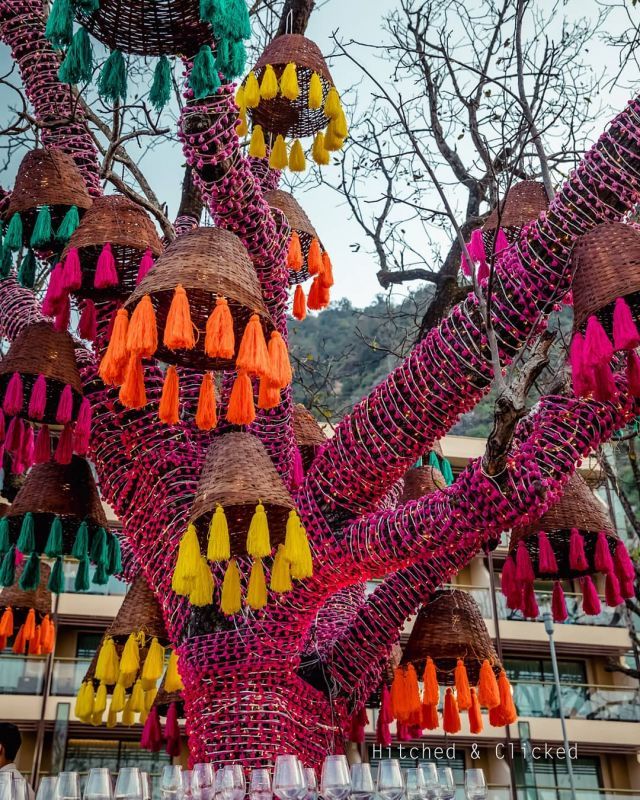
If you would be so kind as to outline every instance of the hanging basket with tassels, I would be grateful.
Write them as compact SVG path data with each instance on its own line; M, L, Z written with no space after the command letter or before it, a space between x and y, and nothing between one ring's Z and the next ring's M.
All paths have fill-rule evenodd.
M607 512L580 476L575 473L566 486L562 495L540 519L528 525L513 529L510 542L510 554L504 565L502 575L502 590L509 608L520 610L526 617L535 618L540 614L534 588L535 579L553 581L552 610L555 622L564 622L568 617L561 580L578 579L583 597L583 611L590 616L601 612L601 604L591 576L599 572L605 576L606 601L609 606L615 607L634 594L634 569L625 546L616 534Z
M81 217L92 203L80 171L71 157L57 149L49 148L33 150L27 153L20 164L5 215L0 264L0 278L7 277L11 269L13 253L22 252L21 268L17 271L19 281L24 287L33 288L36 264L34 251L47 256L60 251L78 226Z
M0 651L10 645L14 654L34 656L47 655L53 652L55 647L55 626L51 619L51 593L47 587L51 571L47 565L42 563L39 583L35 589L25 590L21 588L22 579L26 566L25 562L16 567L16 575L17 583L13 586L0 589Z
M306 170L306 157L299 138L315 136L311 153L316 165L327 165L330 160L330 153L341 149L348 134L346 117L327 65L317 45L301 34L284 34L275 38L267 47L238 91L236 101L240 111L240 124L238 131L242 136L247 130L247 117L251 117L252 133L249 149L249 156L264 158L269 148L269 166L274 169L288 169L298 172ZM289 148L286 140L293 140Z
M599 225L577 241L572 254L573 280L574 332L570 350L570 360L574 393L578 396L591 396L600 401L613 400L618 395L613 372L626 370L629 392L635 397L640 397L640 362L636 350L640 344L638 321L640 313L640 233L632 226L621 223L613 222Z
M280 211L285 217L292 231L289 243L287 262L289 273L289 284L296 285L292 310L294 318L301 320L305 318L307 309L319 310L328 306L330 299L330 288L334 285L333 270L331 260L308 217L303 209L291 194L278 189L265 193L265 199L271 208ZM300 285L310 278L314 278L311 287L306 298Z
M63 591L64 581L62 559L66 557L79 561L74 588L78 591L89 590L90 564L94 564L93 584L105 585L111 575L121 572L120 548L117 536L107 531L107 521L89 464L84 458L74 456L69 464L63 465L53 462L33 466L7 513L0 521L0 552L2 559L0 570L0 586L12 586L16 580L15 566L16 550L28 558L22 578L22 589L35 589L40 581L41 557L53 560L54 564L47 587L56 594Z
M461 590L444 589L435 592L432 599L419 611L401 662L395 673L390 693L391 715L397 720L399 728L405 726L411 736L419 735L423 729L434 730L441 725L445 733L454 734L461 730L460 711L468 711L470 731L474 735L483 730L482 707L488 709L490 725L498 727L515 722L516 714L509 681L499 661L479 608L471 596ZM439 686L447 687L442 698ZM442 721L438 716L442 705Z
M194 501L187 530L181 541L172 583L175 593L188 597L192 605L207 605L213 602L214 582L208 562L228 562L220 594L220 608L224 614L233 615L242 609L242 579L237 559L246 555L252 559L245 600L247 606L257 611L267 603L267 587L263 559L271 560L269 586L274 593L283 594L292 588L292 581L311 577L313 570L311 554L306 532L297 514L292 499L261 442L250 433L229 433L214 439L209 448ZM201 541L206 551L206 559L201 552Z
M295 404L293 409L292 422L294 435L297 447L294 453L293 474L293 488L300 486L306 472L310 467L320 447L324 445L327 438L322 429L311 413L301 404Z
M184 718L183 686L177 671L168 669L157 692L142 732L140 742L141 747L152 752L158 752L164 748L168 755L175 757L181 753L181 746L179 720ZM163 725L162 718L165 720Z

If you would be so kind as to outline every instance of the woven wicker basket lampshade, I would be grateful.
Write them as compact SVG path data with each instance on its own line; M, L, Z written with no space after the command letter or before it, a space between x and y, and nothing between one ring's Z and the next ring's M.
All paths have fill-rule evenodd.
M428 465L420 467L413 467L406 472L404 479L404 487L400 502L403 504L411 500L417 500L438 490L446 488L446 482L444 477L438 469L432 466Z
M34 589L26 591L20 588L20 581L25 567L24 563L16 568L17 583L10 587L0 588L0 652L8 645L12 645L13 652L17 654L44 655L53 652L55 644L55 628L50 619L51 611L51 593L47 587L50 575L50 568L44 563L41 568L39 585Z
M500 208L494 208L484 224L482 229L485 233L493 231L499 226L511 233L516 232L526 224L538 218L539 214L547 210L549 202L544 185L540 182L530 180L526 180L513 185L508 191Z
M301 404L295 404L293 411L293 430L296 442L301 455L302 463L304 470L308 470L317 452L318 448L324 444L327 438L319 424L310 412Z

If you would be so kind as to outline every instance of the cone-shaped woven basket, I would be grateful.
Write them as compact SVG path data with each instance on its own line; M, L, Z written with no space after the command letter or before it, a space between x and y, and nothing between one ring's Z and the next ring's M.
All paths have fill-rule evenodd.
M417 500L438 490L446 488L446 482L441 472L433 466L423 466L410 468L405 475L404 482L404 487L401 499L401 504L411 500Z
M319 424L310 412L301 404L295 404L293 411L293 428L295 439L301 454L304 469L307 470L311 464L315 456L317 448L323 445L327 438Z
M164 646L169 642L160 607L158 602L143 576L138 576L130 587L116 616L105 634L111 636L115 639L123 641L132 633L141 631L148 637L157 637L160 643Z
M50 615L52 610L51 593L46 587L50 576L50 567L46 564L42 563L40 567L40 582L36 591L24 591L19 587L18 582L26 562L16 568L16 581L12 586L0 589L0 609L11 607L14 613L15 625L21 625L28 611L33 609L42 616Z
M495 230L499 225L503 228L520 228L527 223L536 219L540 213L548 208L549 201L543 184L539 182L526 180L516 184L510 188L507 194L500 215L498 207L494 209L485 222L483 228L484 232Z
M312 242L317 239L321 252L325 250L315 229L304 210L297 201L290 193L279 190L273 190L265 194L265 199L271 208L277 209L283 213L290 227L299 237L303 260L303 265L299 270L289 269L289 284L297 284L306 281L310 276L308 261L309 252Z
M295 505L261 442L253 434L238 432L223 435L215 439L209 448L194 501L190 521L194 523L203 540L206 536L211 518L218 504L223 507L228 523L232 556L246 555L247 532L258 501L263 503L268 520L272 548L284 541L287 517Z
M141 259L147 250L154 257L159 256L163 248L153 223L142 207L122 195L108 195L96 199L65 247L62 258L64 264L70 251L74 249L78 251L82 275L81 287L73 290L77 296L104 299L116 297L126 298L136 287ZM98 260L106 244L111 245L117 276L117 285L112 285L107 288L96 288L94 284Z
M160 716L164 717L167 713L169 705L176 702L178 710L178 718L184 718L184 705L183 694L181 691L167 692L165 688L165 681L164 677L154 701L153 706L157 708Z

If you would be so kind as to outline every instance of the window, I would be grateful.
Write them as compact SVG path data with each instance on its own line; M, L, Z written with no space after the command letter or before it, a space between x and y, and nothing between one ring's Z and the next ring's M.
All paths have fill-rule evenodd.
M102 634L98 632L80 632L77 634L76 655L77 658L85 658L92 659L102 640Z
M532 761L530 770L525 774L523 759L517 758L514 763L516 775L518 800L569 800L570 796L569 790L570 786L566 761L544 760ZM602 786L600 763L598 757L588 758L583 757L572 760L572 765L575 787L581 800L598 800L601 796L599 791Z
M560 711L560 704L554 680L552 664L549 659L505 659L505 669L514 689L514 699L519 716L526 717L539 717L558 718ZM561 697L563 713L567 718L584 716L583 712L589 703L589 692L587 685L586 665L584 661L563 661L558 662L560 681L563 685Z

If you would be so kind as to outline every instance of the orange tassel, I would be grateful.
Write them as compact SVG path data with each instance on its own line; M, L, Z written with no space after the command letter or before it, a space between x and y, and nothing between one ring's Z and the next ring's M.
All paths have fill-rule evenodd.
M467 672L463 660L458 658L455 670L455 682L457 703L460 710L468 710L471 706L472 700Z
M28 613L25 622L23 626L23 633L24 639L28 641L35 636L36 626L35 610L31 608Z
M252 314L246 327L240 344L236 361L237 370L243 370L252 375L269 376L269 355L260 318L257 314Z
M1 636L0 637L0 651L4 650L6 648L7 644L7 637Z
M7 607L3 613L2 617L0 619L0 636L8 638L14 635L14 619L11 607Z
M437 707L436 705L423 705L421 707L421 727L428 730L436 730L439 726L439 719Z
M311 276L318 275L321 273L323 267L322 252L318 241L315 237L311 243L307 259L308 272Z
M405 674L405 681L404 686L405 690L407 714L409 719L420 713L421 702L420 697L420 693L416 671L413 664L409 664L406 669Z
M111 335L107 349L100 363L99 374L105 384L110 385L121 385L124 380L128 358L127 347L128 326L129 322L127 309L120 308L116 315Z
M438 705L440 698L440 693L437 678L437 674L435 665L431 657L427 657L423 677L423 694L422 703L425 705Z
M177 284L167 317L164 331L163 342L165 346L172 350L181 349L191 350L195 347L194 327L191 318L188 297L182 285Z
M40 625L36 626L34 634L29 641L28 650L28 655L41 655L41 630Z
M281 390L267 378L264 377L260 379L258 397L258 407L265 410L274 408L280 404L281 400Z
M306 318L307 310L307 306L306 299L302 287L299 283L295 288L292 313L294 318L300 321L304 320Z
M165 376L158 414L160 420L166 424L175 425L179 420L179 377L175 366L169 366Z
M311 310L320 310L321 308L320 290L321 286L319 277L315 277L313 281L307 299L307 308Z
M452 734L458 733L461 729L460 717L456 699L451 688L447 688L445 698L443 716L443 729L445 733Z
M500 707L503 723L503 725L512 724L517 720L517 713L513 699L510 683L505 671L502 670L499 677L498 682L500 697Z
M404 671L401 667L397 667L394 672L394 677L391 685L390 692L391 711L393 718L402 721L407 717L406 711L404 684Z
M319 280L318 299L319 304L321 309L325 308L329 305L330 301L330 290L323 285L321 276L316 280Z
M471 704L468 709L468 715L470 730L471 734L478 734L482 732L484 727L483 722L480 705L477 694L474 688L471 688L470 693Z
M287 258L287 267L293 271L298 271L302 268L304 261L299 234L295 231L293 231L290 239Z
M141 358L132 353L128 363L124 382L120 388L119 397L120 402L127 408L140 408L147 404L147 400L144 379L143 367Z
M332 264L329 254L326 251L322 253L322 269L320 274L322 287L329 289L334 285L334 280Z
M240 425L250 425L254 420L256 415L255 411L253 395L253 388L249 377L246 371L240 370L235 381L230 395L226 417L231 424Z
M219 297L216 301L216 306L207 320L205 342L205 353L211 358L232 359L235 351L235 337L231 312L225 298Z
M21 655L25 653L27 642L24 636L24 625L22 625L18 631L13 644L12 648L12 652L17 655Z
M42 654L47 654L52 653L55 639L55 629L48 615L46 615L41 622L41 650Z
M199 394L198 405L196 415L196 424L199 429L206 431L214 429L217 424L217 415L215 389L211 373L207 372L203 378Z
M269 367L269 380L276 388L281 389L285 388L291 383L293 375L287 347L281 334L277 331L272 331L268 347Z
M156 352L158 344L158 337L155 311L149 295L145 295L133 311L128 327L127 336L127 351L148 359Z
M478 696L481 706L491 709L500 704L500 694L497 681L493 670L488 660L484 659L480 671L478 690Z

